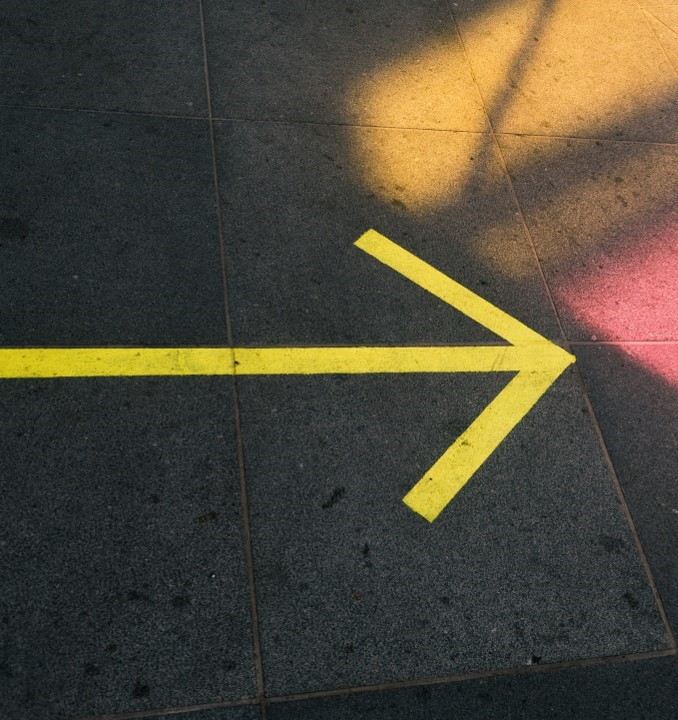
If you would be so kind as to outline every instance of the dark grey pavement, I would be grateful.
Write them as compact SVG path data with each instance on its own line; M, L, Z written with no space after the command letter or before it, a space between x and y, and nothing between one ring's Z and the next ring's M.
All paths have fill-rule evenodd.
M8 717L67 717L111 711L196 704L209 697L215 700L255 694L247 579L241 529L238 469L231 393L225 382L212 378L111 378L2 383L0 422L4 439L2 529L3 716Z
M190 720L585 718L678 718L678 294L677 16L674 5L642 5L633 0L389 0L378 2L275 0L176 0L171 3L43 3L31 0L0 9L0 370L3 348L166 347L495 346L497 336L353 245L371 227L576 356L577 361L556 381L432 524L410 510L401 499L507 384L511 373L396 374L0 379L0 716L9 720L108 720L138 717Z
M0 312L1 336L5 345L33 346L140 345L226 345L227 337L213 195L209 133L205 123L153 117L3 109L1 143L3 157L8 158L2 180L4 211L0 279L6 294Z

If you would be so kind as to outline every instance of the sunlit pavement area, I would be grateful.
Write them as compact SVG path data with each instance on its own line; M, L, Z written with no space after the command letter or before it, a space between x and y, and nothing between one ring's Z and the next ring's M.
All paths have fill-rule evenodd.
M238 372L238 354L223 373L131 374L116 367L97 377L65 377L64 363L47 377L0 378L0 718L11 720L150 717L187 720L586 719L678 718L678 191L678 5L675 0L199 0L48 3L26 0L0 8L0 342L1 348L288 348L458 348L459 357L507 344L506 339L354 244L370 228L577 358L539 398L431 523L402 500L510 383L515 371L260 373Z

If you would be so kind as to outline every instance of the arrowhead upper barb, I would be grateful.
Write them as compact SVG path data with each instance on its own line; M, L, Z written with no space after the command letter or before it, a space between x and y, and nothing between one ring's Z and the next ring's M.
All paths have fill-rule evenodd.
M402 275L513 345L547 344L567 354L541 335L427 263L371 228L355 242L356 246L373 257Z

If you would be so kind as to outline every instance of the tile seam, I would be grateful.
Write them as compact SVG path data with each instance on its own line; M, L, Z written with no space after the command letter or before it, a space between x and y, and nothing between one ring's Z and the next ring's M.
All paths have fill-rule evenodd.
M394 690L441 685L445 685L491 679L497 677L516 677L534 674L552 673L583 668L645 662L650 660L677 657L676 649L669 649L564 661L555 663L519 666L490 670L422 678L370 685L331 689L284 695L272 695L266 700L270 704L276 704L345 697L375 693L386 693ZM257 698L248 698L237 701L210 703L187 706L178 706L125 713L83 716L77 720L133 720L145 718L151 719L159 716L256 705L260 702Z
M492 134L491 129L481 130L384 125L330 121L289 120L270 118L215 117L214 122L264 124L294 126L299 125L315 127L334 127L341 128L387 130L410 132L428 132L432 133L488 136ZM533 138L549 140L567 140L585 142L598 142L635 145L643 145L663 147L678 147L678 142L632 139L625 139L602 136L546 134L516 131L493 131L497 137L505 136L510 137Z
M648 15L665 27L671 32L678 35L678 33L665 23L654 15L648 8L636 3L639 11L643 18L645 23L656 42L659 46L667 61L673 70L674 74L678 76L678 68L672 59L660 37L652 24L648 19Z
M295 125L365 129L388 130L412 132L422 132L476 135L489 135L493 132L489 128L485 130L475 130L456 128L441 128L387 125L333 121L292 120L269 118L250 118L228 117L213 117L215 122L265 124L294 126ZM546 134L516 131L495 131L494 135L502 136L534 138L560 140L569 140L587 142L599 142L638 145L677 147L678 142L674 142L634 139L625 139L602 136Z
M668 345L678 345L678 339L674 340L621 340L599 341L581 341L573 340L569 341L569 345L574 347L579 346L608 346L631 345L661 346Z
M252 647L255 670L258 703L260 708L261 720L267 720L267 707L265 703L265 689L255 577L248 488L246 474L240 404L237 381L234 372L231 378L233 397L233 404L240 483L240 493L244 548L247 574L250 616L252 627ZM197 0L200 22L204 67L210 139L212 154L212 164L220 258L224 297L224 309L228 344L233 349L233 337L230 307L227 264L221 207L221 192L218 168L214 118L212 114L211 89L206 33L205 11L203 0Z
M481 89L467 49L451 5L450 0L446 0L449 13L458 40L460 44L475 86L482 103L488 125L495 149L501 162L502 170L508 184L515 209L517 210L524 233L528 240L533 258L539 274L545 292L556 322L561 339L567 343L567 339L561 319L546 279L526 217L514 186L513 180L495 130L486 101Z
M574 364L575 372L581 385L586 405L609 471L618 498L642 565L666 634L672 652L677 652L678 646L672 626L665 609L664 603L658 590L648 558L642 543L617 472L614 465L594 408L586 382L578 362Z
M187 706L173 706L165 708L156 708L138 711L81 716L76 720L139 720L147 718L151 720L160 716L187 714L186 720L190 720L190 713L250 706L256 706L259 702L257 698L246 698L241 700L195 704Z
M425 132L445 134L476 135L491 135L491 130L478 130L385 125L331 121L287 120L268 118L214 117L210 120L214 122L284 125L293 126L298 125L311 126L402 131L407 132ZM0 102L0 109L15 110L32 110L36 111L112 115L127 117L144 117L202 122L209 122L210 117L203 115L189 115L127 110L29 105L31 104L9 104ZM496 136L535 138L547 140L568 140L586 142L597 142L664 147L678 147L678 142L611 138L603 136L579 136L513 131L497 131Z
M498 677L510 677L553 672L582 668L640 662L668 657L676 657L676 649L668 649L594 658L587 658L540 665L523 666L465 673L380 684L285 695L271 696L268 701L272 704L318 699L342 697L381 692L386 692L401 689L470 682Z
M209 120L208 116L202 115L189 115L165 113L146 111L138 111L92 108L64 107L54 106L44 106L25 104L9 104L0 102L0 109L15 109L54 112L114 115L136 117L147 117L199 121L205 122Z
M656 147L667 147L671 148L678 147L678 143L662 141L640 140L612 138L602 136L598 137L544 134L525 132L512 132L503 131L495 133L499 137L505 137L530 138L549 140L584 142L593 142L624 145L636 145Z

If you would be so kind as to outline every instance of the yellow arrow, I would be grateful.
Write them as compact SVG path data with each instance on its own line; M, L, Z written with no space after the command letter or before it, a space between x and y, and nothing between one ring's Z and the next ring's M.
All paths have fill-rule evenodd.
M403 499L406 505L432 522L482 464L564 370L575 358L537 333L375 231L370 229L355 243L358 247L490 330L511 344L507 346L259 348L29 348L0 350L0 378L39 378L121 376L347 374L387 373L517 372L517 374Z

